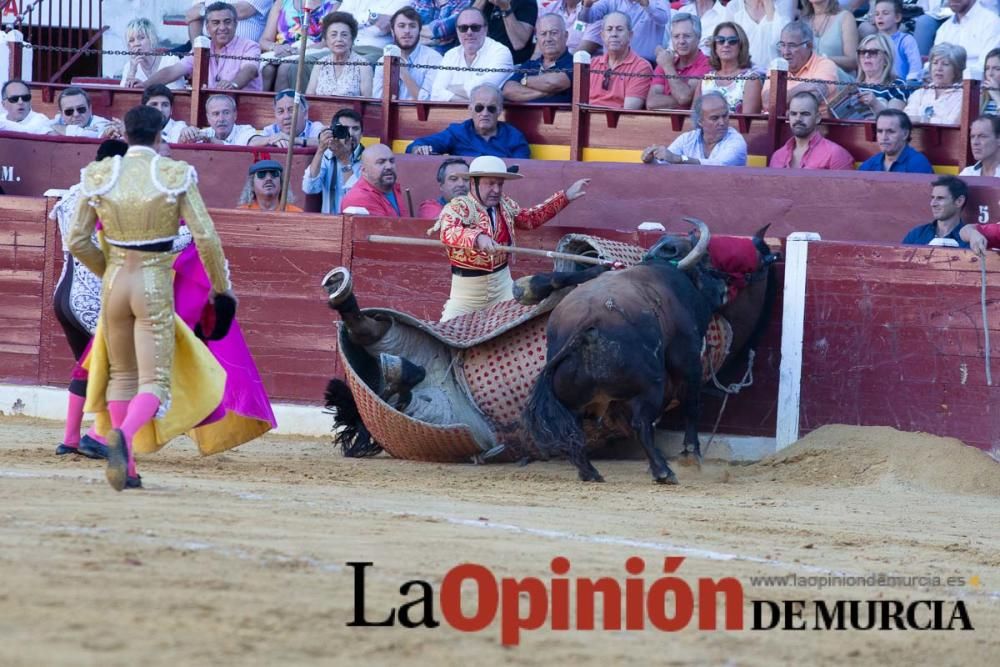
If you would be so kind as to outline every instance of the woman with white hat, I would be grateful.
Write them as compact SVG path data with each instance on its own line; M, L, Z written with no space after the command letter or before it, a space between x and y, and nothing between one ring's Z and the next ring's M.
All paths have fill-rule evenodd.
M572 201L583 196L590 179L581 179L534 207L522 209L518 203L503 194L504 181L523 178L520 174L509 172L503 160L494 156L480 156L472 161L465 178L470 180L469 194L452 199L443 209L436 224L428 233L440 230L441 241L445 244L451 264L452 282L450 297L443 308L442 321L490 307L503 301L512 299L512 280L504 247L514 245L515 228L534 229L549 221Z

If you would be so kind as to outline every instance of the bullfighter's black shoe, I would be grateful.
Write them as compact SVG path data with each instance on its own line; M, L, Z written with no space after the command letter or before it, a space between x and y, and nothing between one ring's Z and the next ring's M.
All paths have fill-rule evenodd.
M78 451L82 455L92 459L108 459L108 450L106 445L102 444L88 435L82 436Z

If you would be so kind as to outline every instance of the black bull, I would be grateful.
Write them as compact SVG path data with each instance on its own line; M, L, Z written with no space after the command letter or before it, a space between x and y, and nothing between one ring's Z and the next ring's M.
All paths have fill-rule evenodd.
M654 425L674 398L680 402L685 420L684 453L702 462L697 427L701 406L702 365L701 354L706 329L715 311L730 321L734 335L727 364L739 359L756 344L767 323L776 290L771 264L777 259L762 239L767 227L758 231L753 239L759 262L746 287L724 306L725 276L711 267L705 254L709 232L703 222L688 220L701 228L699 244L683 237L666 237L651 250L642 263L625 270L604 273L600 267L575 274L544 274L519 281L519 290L530 298L543 296L550 286L582 283L566 296L552 312L547 323L547 364L538 378L524 413L524 424L544 455L565 455L575 464L583 481L604 481L587 454L587 438L636 437L646 452L655 482L675 484L678 480L654 442Z

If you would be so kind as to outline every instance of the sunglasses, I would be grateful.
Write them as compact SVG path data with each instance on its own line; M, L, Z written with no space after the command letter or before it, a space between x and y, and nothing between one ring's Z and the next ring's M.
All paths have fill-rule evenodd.
M89 110L87 106L79 106L74 108L72 107L61 110L63 114L68 117L71 117L75 115L82 115L86 114Z
M285 89L276 93L274 100L277 101L281 99L286 97L290 98L294 98L296 92L292 89Z
M608 69L604 71L601 84L602 90L609 90L611 83L611 77L614 70Z
M880 54L885 52L880 49L858 49L856 54L860 57L869 56L874 57Z
M279 179L281 175L281 172L277 170L261 170L256 172L255 173L256 179L263 180L267 178L272 178Z
M463 33L470 31L474 33L478 33L485 27L484 24L466 24L462 25L457 25L456 27L458 32Z
M494 105L490 105L476 104L473 108L476 113L482 113L485 109L491 114L496 114L498 111L498 107Z
M732 45L736 45L740 43L740 38L737 36L715 36L714 39L715 44L721 45L725 44Z
M27 93L22 95L12 95L7 97L6 100L13 103L24 102L30 102L32 98L31 93Z

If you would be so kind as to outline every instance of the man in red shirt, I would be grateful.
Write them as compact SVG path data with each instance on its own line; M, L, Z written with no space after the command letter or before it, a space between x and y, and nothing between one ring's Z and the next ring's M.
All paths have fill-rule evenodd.
M829 169L854 170L854 159L843 147L827 139L819 132L820 116L820 102L812 91L800 91L792 95L788 108L787 120L793 135L787 142L772 155L769 166L775 168Z
M632 36L631 21L627 15L619 12L611 12L604 17L602 35L605 47L605 53L592 59L589 87L589 104L624 109L642 109L649 91L653 71L650 64L631 50L630 44Z
M362 169L361 178L345 196L342 202L342 212L350 214L362 214L389 217L402 217L401 203L402 203L401 189L397 181L395 158L390 148L382 144L375 144L365 149L361 156ZM350 211L351 207L364 211Z
M671 16L670 32L671 36L671 49L657 47L656 54L657 65L646 100L646 109L691 109L695 91L699 83L698 79L667 79L667 76L694 77L706 74L713 69L708 58L700 49L701 27L700 21L697 17L687 13L676 13Z

